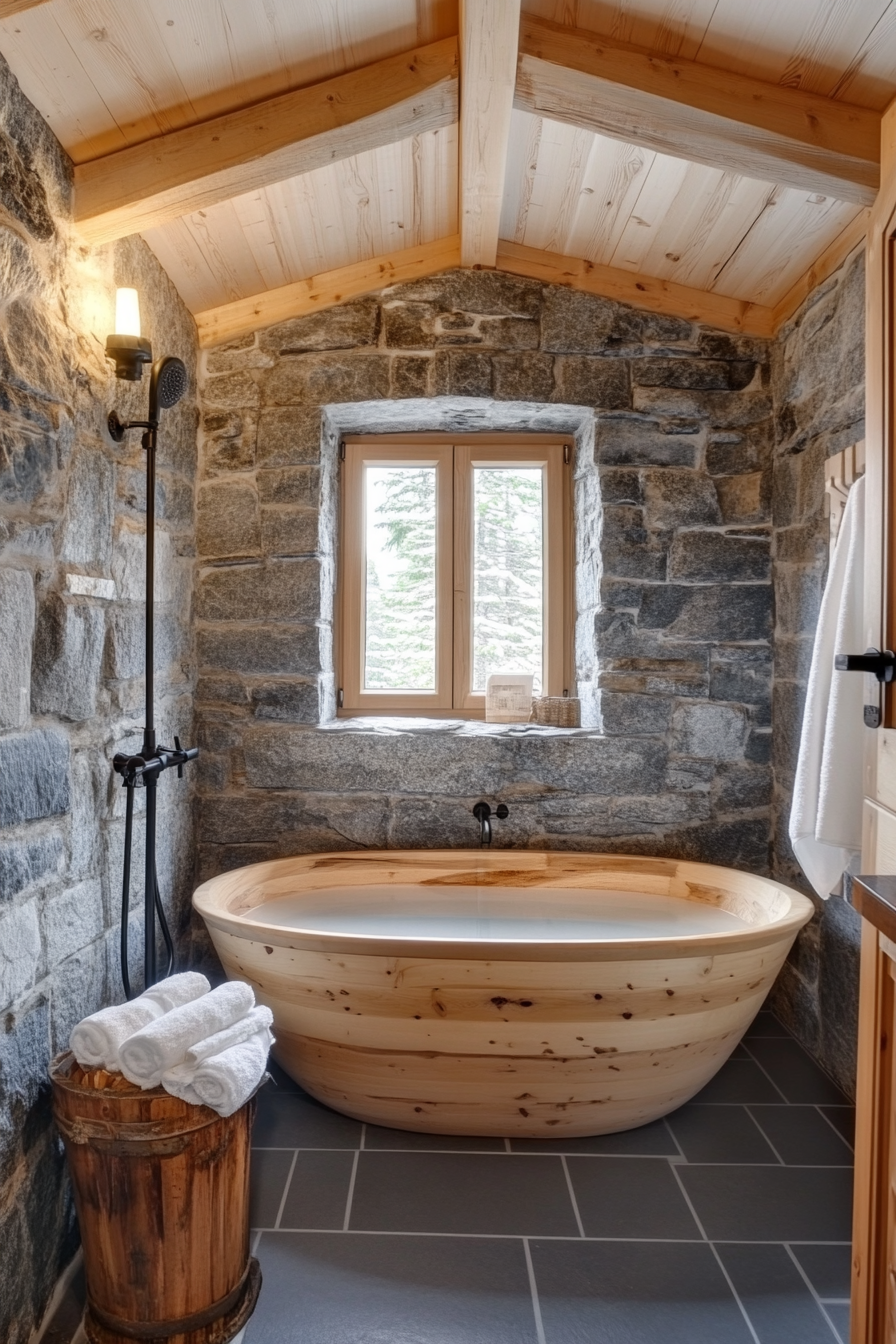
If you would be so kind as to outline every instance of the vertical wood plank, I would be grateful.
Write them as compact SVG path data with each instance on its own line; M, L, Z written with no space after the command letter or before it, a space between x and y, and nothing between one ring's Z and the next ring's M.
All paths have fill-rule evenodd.
M516 73L519 38L520 0L461 0L460 7L460 212L461 264L465 267L494 267L496 259Z

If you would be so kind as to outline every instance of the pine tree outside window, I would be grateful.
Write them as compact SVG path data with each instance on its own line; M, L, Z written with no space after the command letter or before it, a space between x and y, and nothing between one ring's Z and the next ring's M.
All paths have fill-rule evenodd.
M565 441L541 436L446 437L434 436L347 439L342 477L340 621L337 661L340 713L407 713L483 717L487 676L495 672L532 674L535 694L569 694L569 579L570 451Z

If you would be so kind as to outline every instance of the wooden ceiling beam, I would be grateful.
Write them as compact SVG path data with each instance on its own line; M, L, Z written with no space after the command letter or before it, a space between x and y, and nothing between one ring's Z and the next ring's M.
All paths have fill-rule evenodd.
M458 39L448 38L377 62L348 73L182 129L77 166L74 171L74 221L80 233L90 244L102 243L147 229L216 203L410 137L454 124L458 117Z
M867 206L874 202L880 179L880 113L685 60L663 56L601 38L596 35L525 15L522 20L515 106L538 115L709 166Z
M195 314L201 347L210 347L294 317L306 315L379 290L387 286L428 276L460 265L460 237L453 236L349 265Z
M497 269L552 284L562 285L653 312L702 323L734 333L769 337L773 336L773 310L768 307L699 290L673 282L557 254L502 240L498 246Z
M47 0L0 0L0 20L12 17L15 15L30 9L35 8L47 2Z
M496 256L516 77L521 0L460 0L460 55L461 77L459 163L460 183L459 206L462 266L468 267L494 267Z

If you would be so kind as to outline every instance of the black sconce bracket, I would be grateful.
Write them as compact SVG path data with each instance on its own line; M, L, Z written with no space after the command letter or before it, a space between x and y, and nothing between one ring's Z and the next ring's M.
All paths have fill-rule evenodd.
M148 338L129 335L114 334L107 337L105 347L106 357L115 362L115 374L117 378L129 381L138 381L142 379L144 365L152 362L152 347Z

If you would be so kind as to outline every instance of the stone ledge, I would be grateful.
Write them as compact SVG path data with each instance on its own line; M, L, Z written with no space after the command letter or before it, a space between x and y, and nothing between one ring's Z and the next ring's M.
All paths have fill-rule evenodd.
M580 737L584 736L601 737L605 736L592 727L572 728L554 727L529 723L487 723L481 720L398 716L371 716L337 719L308 726L311 731L324 732L398 734L408 735L441 733L471 737Z

